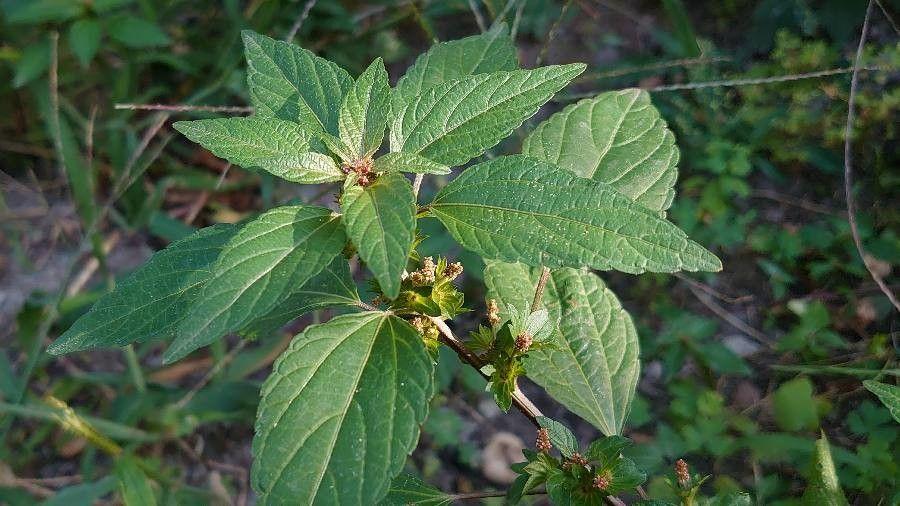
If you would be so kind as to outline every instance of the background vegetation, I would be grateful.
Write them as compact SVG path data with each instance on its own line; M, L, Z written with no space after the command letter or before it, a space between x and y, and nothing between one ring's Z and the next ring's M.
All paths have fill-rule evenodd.
M850 76L867 2L836 0L618 2L609 0L299 1L1 0L0 5L0 434L0 504L90 504L92 500L116 501L116 481L149 475L164 504L252 503L247 481L252 427L261 379L289 338L317 317L304 318L278 333L247 343L227 339L181 363L163 368L159 343L50 359L42 349L115 282L162 246L210 223L231 222L289 198L330 204L334 193L315 194L231 167L173 132L171 120L212 116L204 110L136 110L114 104L145 103L246 106L239 30L247 28L302 44L358 74L375 56L383 56L394 79L432 42L470 35L500 16L513 27L524 65L586 61L590 68L565 95L539 113L542 118L583 94L634 86L647 88L675 132L682 156L672 221L723 258L724 272L706 276L604 274L638 323L644 368L626 434L637 442L630 455L655 478L645 486L651 497L667 498L663 477L676 459L685 458L693 471L711 475L703 493L748 490L758 504L795 504L810 480L815 439L826 434L846 496L855 504L896 504L900 499L900 426L861 380L897 383L898 313L876 285L853 244L844 196L844 143ZM896 143L898 88L897 2L882 1L873 8L859 79L852 147L860 233L872 269L895 291L900 260L900 170ZM508 467L534 439L533 427L517 413L502 416L484 389L483 380L448 353L440 362L439 381L454 393L435 399L422 443L407 467L443 490L464 493L503 488L514 476ZM422 248L463 261L472 326L483 313L480 266L435 225ZM524 389L548 416L567 422L584 442L599 434L528 384ZM140 462L114 458L120 447L139 447ZM448 178L428 176L423 193L435 192Z

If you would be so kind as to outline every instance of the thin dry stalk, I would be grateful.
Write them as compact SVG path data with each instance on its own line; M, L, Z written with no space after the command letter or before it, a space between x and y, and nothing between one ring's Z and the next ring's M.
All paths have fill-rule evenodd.
M868 32L870 17L874 2L870 0L868 3L855 58L848 101L848 111L845 132L844 157L844 187L848 218L854 243L859 255L872 278L884 294L898 311L900 311L900 302L887 285L880 274L876 271L869 260L869 256L862 244L856 217L856 203L852 187L853 181L852 136L855 117L855 101L858 84L858 71Z

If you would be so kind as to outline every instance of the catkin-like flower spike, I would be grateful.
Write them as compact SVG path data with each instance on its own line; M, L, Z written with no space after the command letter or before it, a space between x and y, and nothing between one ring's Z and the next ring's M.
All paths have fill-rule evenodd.
M549 431L545 428L540 428L537 433L536 444L536 448L539 452L548 453L552 446L549 436Z
M488 310L487 319L491 326L495 326L500 323L499 310L497 303L495 299L489 299L487 302L487 312Z
M593 485L596 489L603 490L607 489L611 483L610 471L606 471L602 473L597 475L596 475L593 481Z
M442 274L444 277L451 281L455 280L463 271L463 265L459 262L454 262L447 265L443 271Z
M674 466L675 472L678 482L681 486L685 486L689 483L690 479L689 468L687 463L682 458L676 461Z
M528 351L533 342L533 337L527 332L523 332L518 335L515 340L515 345L516 351L520 353L524 353Z

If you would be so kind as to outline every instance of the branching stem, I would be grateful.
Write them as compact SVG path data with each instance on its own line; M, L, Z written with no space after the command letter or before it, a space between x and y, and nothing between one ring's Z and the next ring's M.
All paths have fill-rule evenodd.
M485 365L481 359L474 353L458 338L454 334L444 321L436 317L429 317L437 327L441 334L441 341L452 349L461 359L479 372L486 379L490 378L480 369ZM538 417L543 416L542 412L533 403L517 386L512 395L513 404L538 428L540 427L537 421Z

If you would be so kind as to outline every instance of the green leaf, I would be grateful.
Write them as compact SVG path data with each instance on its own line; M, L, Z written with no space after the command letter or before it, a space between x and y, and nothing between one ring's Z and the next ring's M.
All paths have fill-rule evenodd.
M586 267L605 270L614 269L628 273L721 270L721 262L711 253L688 238L683 231L604 184L581 178L547 163L521 155L514 155L494 159L471 167L440 191L429 209L442 222L460 244L486 258L513 262L520 261L530 265Z
M437 44L418 57L416 61L398 81L394 93L399 102L409 102L428 88L448 81L471 75L491 72L516 70L519 64L515 46L507 31L505 24L501 23L487 32L457 40Z
M388 494L380 504L384 506L444 506L452 503L455 498L426 483L417 477L408 473L400 473L391 483Z
M34 24L46 22L61 22L76 17L82 13L83 5L69 0L27 0L16 2L3 2L0 6L4 13L7 24Z
M135 458L131 456L123 456L117 458L116 463L115 474L118 480L119 491L126 506L155 506L157 503L151 487L149 478L146 475L139 467Z
M415 196L408 181L404 176L394 173L387 173L378 177L374 183L366 187L352 186L345 191L341 199L341 205L348 236L356 247L360 257L373 273L383 292L390 299L396 298L399 293L402 272L405 268L415 237Z
M629 491L635 488L646 480L647 476L631 459L625 458L618 458L610 468L611 477L609 486L603 490L609 494L617 494L625 491Z
M577 440L572 432L566 426L559 422L544 416L540 416L536 418L541 428L547 429L550 440L552 444L564 457L568 458L578 451L579 446Z
M57 355L99 347L122 346L132 343L164 338L174 335L177 327L211 275L212 267L222 248L237 230L236 226L223 224L202 229L156 253L147 263L117 285L116 289L100 298L88 312L80 318L47 349L50 354Z
M260 168L288 181L311 184L341 180L344 176L337 164L329 156L310 151L311 135L298 124L278 119L253 116L175 122L173 127L188 138L209 150L215 155L247 168Z
M396 152L388 153L374 160L374 170L377 172L403 172L427 174L435 174L442 175L450 173L450 169L447 165L440 164L418 155L408 153Z
M87 67L96 54L99 48L102 36L102 28L100 23L95 19L86 18L78 20L72 24L69 30L68 37L70 49L78 59L82 67Z
M900 424L900 387L895 385L891 385L872 380L866 380L862 383L869 391L876 395L879 399L889 411L895 420Z
M166 351L163 358L164 363L170 363L201 347L209 344L229 332L237 331L255 319L265 315L290 295L292 290L315 276L337 256L346 244L346 237L338 216L326 208L299 205L274 208L249 222L226 243L213 269L212 275L185 319L178 327L178 336Z
M391 478L400 472L408 455L415 446L433 391L433 365L420 336L408 323L386 312L368 312L337 317L324 324L311 326L293 340L290 347L278 360L263 387L253 444L254 461L250 480L264 504L375 504L387 494Z
M419 154L436 162L452 166L463 164L497 144L530 117L558 91L584 70L584 64L570 64L533 69L479 74L440 84L429 88L394 112L390 138L391 150Z
M293 44L275 40L245 29L242 33L247 63L247 78L251 99L257 114L276 117L298 123L311 131L338 135L338 117L343 98L353 85L353 80L347 72L335 64Z
M523 143L521 153L549 162L583 177L606 183L644 207L654 211L665 211L673 201L679 156L674 137L655 107L651 104L649 94L643 90L630 89L604 93L569 106L540 124Z
M749 493L738 491L734 491L730 492L721 493L712 498L710 498L705 506L752 506L754 503Z
M606 466L620 457L622 450L633 444L630 439L617 435L613 435L593 441L589 446L584 456L590 461L599 462L601 466Z
M829 442L823 434L816 444L813 473L808 487L802 496L802 504L812 506L846 506L848 503L840 486L834 463L832 459Z
M336 306L355 306L359 301L359 296L349 270L347 260L339 255L325 268L317 275L305 283L298 289L292 292L290 296L264 316L255 320L240 332L244 337L253 338L265 337L274 334L287 323L311 311Z
M111 475L97 481L70 486L57 491L55 495L46 500L39 503L39 506L60 506L91 505L115 489L116 485L116 481Z
M45 38L29 45L23 51L15 66L15 71L12 83L13 88L19 88L40 77L49 68L51 59L51 48L50 41Z
M77 211L84 227L93 221L98 207L94 201L95 172L86 162L79 140L79 136L73 129L65 115L55 113L48 94L40 94L37 99L38 107L45 122L45 127L48 137L55 140L56 155L63 165L68 180L70 192L75 202Z
M340 109L339 122L340 139L350 148L355 160L363 159L373 154L381 146L390 110L390 87L388 81L388 75L381 58L376 58L360 76L344 98Z
M132 16L125 16L127 17L112 19L107 28L109 33L112 38L126 46L139 49L165 46L170 43L170 39L166 32L154 23L144 19Z
M632 403L640 371L639 344L634 324L616 297L595 274L573 269L554 269L548 281L542 301L552 319L559 321L559 331L551 343L555 345L530 351L525 361L526 374L567 408L592 424L607 436L620 434ZM530 269L524 265L490 262L484 272L484 279L490 295L507 305L520 306L530 301L540 273L540 269Z
M806 429L815 429L819 425L818 413L815 400L813 396L813 385L807 377L800 377L784 383L772 394L772 405L775 421L782 430L789 431L798 431Z

